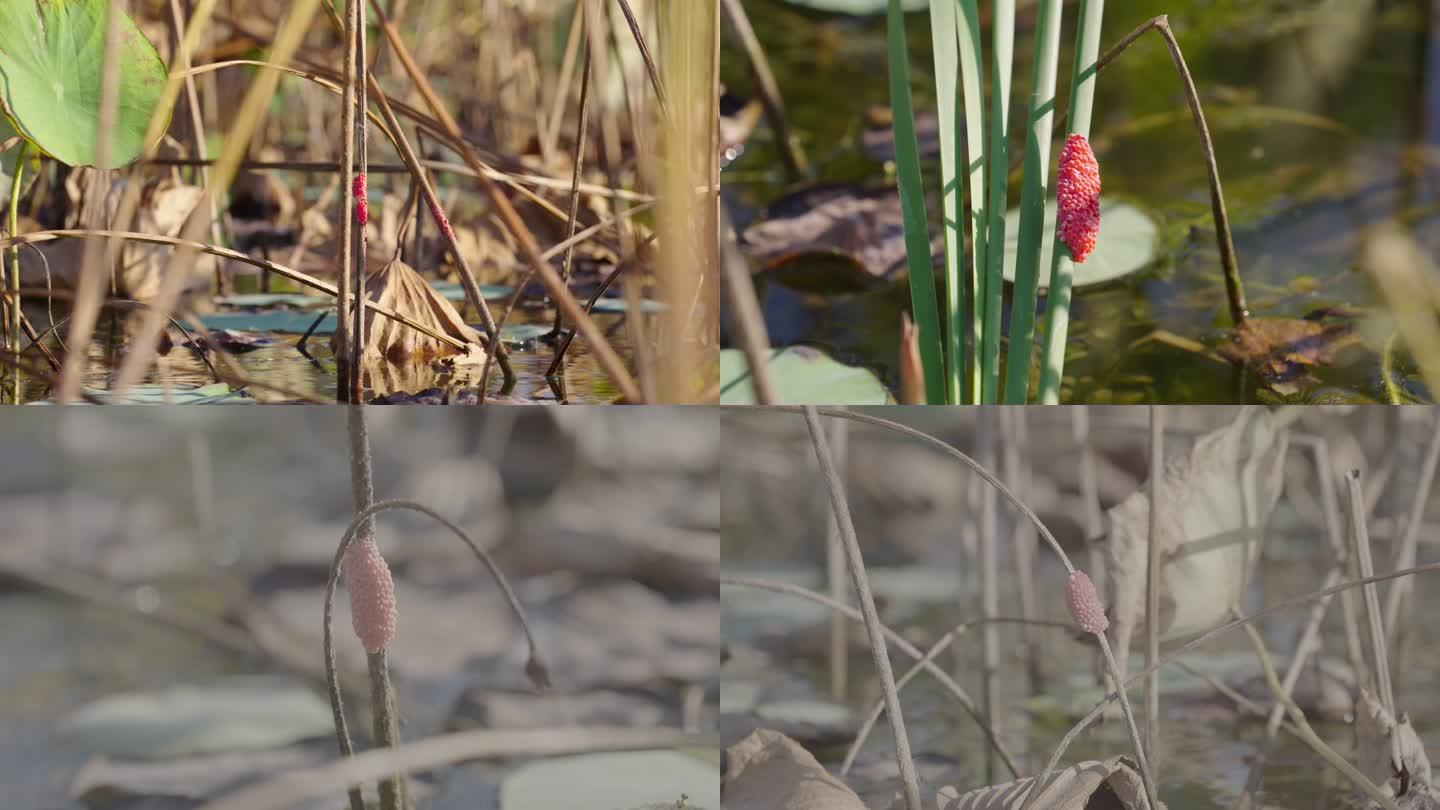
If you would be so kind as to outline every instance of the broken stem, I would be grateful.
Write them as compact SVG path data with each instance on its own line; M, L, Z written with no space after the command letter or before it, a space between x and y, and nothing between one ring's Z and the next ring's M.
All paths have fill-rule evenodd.
M1234 326L1241 326L1249 317L1242 281L1240 277L1212 140L1204 114L1196 86L1168 21L1168 15L1160 15L1146 22L1124 37L1101 57L1094 69L1098 72L1144 33L1152 29L1156 30L1163 39L1184 86L1186 97L1203 151L1207 169L1213 219L1217 233L1217 240L1231 316Z
M1320 738L1309 724L1304 713L1280 684L1262 637L1252 624L1247 623L1244 628L1257 654L1268 686L1273 694L1285 707L1298 731L1298 737L1333 767L1344 775L1372 800L1387 810L1399 810L1397 803L1342 756ZM1364 587L1373 590L1373 583ZM1398 739L1398 734L1391 737Z

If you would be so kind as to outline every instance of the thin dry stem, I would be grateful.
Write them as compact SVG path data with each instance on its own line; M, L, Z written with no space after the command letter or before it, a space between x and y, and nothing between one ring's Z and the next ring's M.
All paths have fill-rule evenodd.
M879 621L843 484L834 463L829 445L814 406L805 406L804 416L821 470L827 486L840 533L852 582L861 608L873 658L885 697L887 712L893 735L897 762L903 785L908 810L921 810L918 782L884 638L879 628Z
M1163 410L1158 406L1149 406L1150 423L1150 465L1146 592L1146 666L1153 665L1159 658L1159 625L1160 621L1159 600L1161 557L1159 546L1159 516L1161 505L1161 488L1164 470L1164 421ZM1145 683L1145 744L1152 757L1157 756L1159 720L1159 690L1158 671L1153 670Z
M914 660L948 692L976 722L986 737L988 744L994 748L1013 777L1019 777L1020 773L1013 757L990 726L986 724L973 700L951 675L930 661L907 639L881 623L878 630L901 652ZM791 583L770 581L765 579L722 574L719 578L720 586L744 587L786 594L805 599L843 614L852 622L864 623L863 615L859 609L833 600L825 595Z

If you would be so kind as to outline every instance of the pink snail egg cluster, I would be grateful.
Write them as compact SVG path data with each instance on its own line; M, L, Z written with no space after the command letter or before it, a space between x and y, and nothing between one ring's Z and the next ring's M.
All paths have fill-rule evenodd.
M1082 630L1094 634L1102 633L1108 628L1109 622L1092 580L1082 571L1075 571L1069 575L1066 585L1067 606L1073 619Z
M1073 262L1082 263L1095 247L1100 225L1100 195L1101 187L1098 163L1087 140L1079 134L1070 134L1063 148L1059 160L1057 179L1057 222L1059 239L1068 246Z
M374 654L386 648L394 638L397 621L397 611L394 584L390 569L372 539L354 541L345 553L344 568L354 630L368 653Z
M352 193L356 201L355 216L357 223L363 226L368 220L367 178L365 173L358 173L354 179Z

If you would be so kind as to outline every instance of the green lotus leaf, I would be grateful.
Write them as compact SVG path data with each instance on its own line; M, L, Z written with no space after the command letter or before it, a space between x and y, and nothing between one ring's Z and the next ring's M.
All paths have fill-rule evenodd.
M1073 285L1078 288L1112 281L1133 273L1149 265L1157 255L1158 227L1145 213L1131 205L1101 197L1101 224L1095 247L1083 263L1073 265ZM1006 281L1013 282L1018 243L1019 208L1007 212L1004 275ZM1056 225L1056 202L1053 198L1046 204L1041 259L1051 255ZM1041 267L1040 289L1048 288L1050 265L1047 260Z
M892 401L884 384L868 369L844 365L812 347L792 346L772 351L769 363L770 376L780 402L791 404L887 404ZM720 366L721 404L736 405L756 404L749 368L742 351L734 349L721 350Z
M107 0L0 0L0 104L16 129L46 153L71 166L98 166L97 150L107 8ZM118 51L119 93L115 120L110 129L109 151L103 168L118 168L136 160L146 150L145 131L166 85L167 69L156 51L130 18L122 13Z

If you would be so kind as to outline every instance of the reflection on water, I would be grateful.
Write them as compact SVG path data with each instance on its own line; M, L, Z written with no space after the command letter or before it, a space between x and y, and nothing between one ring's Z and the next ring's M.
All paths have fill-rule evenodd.
M1296 7L1289 2L1220 3L1179 0L1110 0L1101 42L1112 42L1156 14L1168 14L1205 104L1251 309L1257 316L1298 318L1320 309L1342 309L1358 317L1365 346L1340 355L1336 368L1319 370L1310 390L1342 390L1352 397L1382 398L1378 353L1394 326L1387 318L1365 318L1381 303L1355 265L1365 230L1376 223L1397 219L1430 252L1440 252L1440 132L1433 100L1440 79L1429 3L1419 0L1379 4L1369 0L1325 0ZM1109 66L1098 81L1093 136L1107 195L1135 200L1161 225L1163 260L1118 284L1081 291L1074 304L1065 396L1077 401L1254 402L1265 387L1252 376L1160 344L1132 345L1157 329L1212 343L1229 324L1213 231L1204 162L1176 74L1160 38L1146 35ZM802 12L778 0L745 0L798 132L822 182L872 183L884 175L883 165L862 155L859 142L866 107L888 104L883 18L834 17ZM901 310L910 298L901 280L894 288L859 296L802 297L766 292L770 334L823 345L839 355L893 375ZM726 198L742 225L788 189L768 132L761 130L726 172ZM933 109L932 47L926 14L908 16L916 106ZM1034 12L1022 10L1017 21L1014 99L1027 98ZM742 56L726 51L724 81L734 93L752 95ZM1397 371L1411 390L1424 394L1403 357ZM1057 94L1068 99L1068 70L1062 70ZM1070 41L1064 42L1060 65L1071 65ZM1075 20L1067 15L1062 39L1069 40Z
M306 347L313 360L295 350L300 335L276 334L282 343L233 356L236 363L255 382L275 386L280 392L266 390L258 385L250 393L263 400L285 400L304 395L331 401L336 397L336 368L328 336L312 337ZM567 351L563 378L555 382L570 403L598 403L612 401L618 394L596 362L585 339L577 338ZM554 349L543 342L529 341L522 347L511 346L510 359L517 378L512 396L554 402L558 396L544 375L553 359ZM414 393L430 388L477 389L481 368L463 372L458 378L419 366L412 368L391 368L385 376L387 384L369 387L373 392L388 393L398 391ZM110 320L102 320L90 347L85 386L92 389L109 389L122 358L111 347ZM167 379L177 386L203 386L216 382L208 366L193 352L178 346L162 357ZM594 318L618 353L628 362L633 359L633 349L623 315L595 313ZM553 324L553 309L517 309L507 323ZM22 387L22 403L51 397L47 382L27 376ZM40 330L50 322L43 308L27 309L27 314ZM493 395L501 391L501 373L492 368L488 391ZM159 383L161 378L153 370L144 382ZM65 314L56 311L57 321Z

